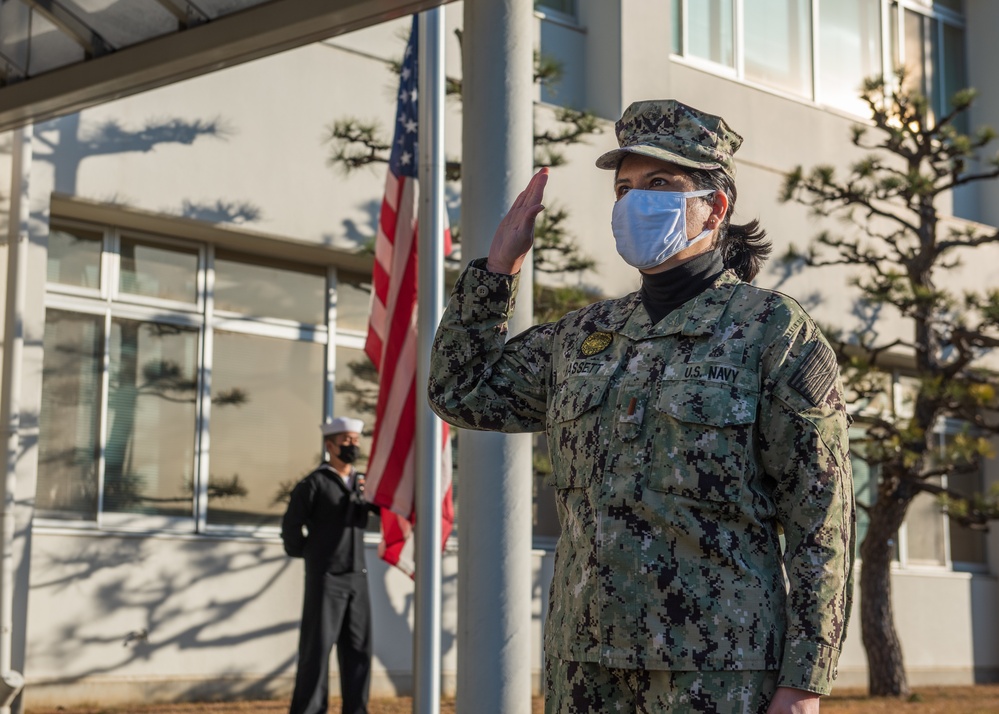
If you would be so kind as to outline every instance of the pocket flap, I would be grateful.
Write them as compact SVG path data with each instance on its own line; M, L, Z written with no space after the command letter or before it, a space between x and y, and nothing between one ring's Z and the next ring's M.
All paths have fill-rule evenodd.
M585 375L567 377L563 382L559 384L556 392L549 405L549 419L554 422L563 422L578 418L582 414L598 406L604 401L609 383L609 377Z
M671 380L662 383L656 406L659 411L682 422L723 427L751 423L755 420L759 401L759 393L735 385L695 380Z

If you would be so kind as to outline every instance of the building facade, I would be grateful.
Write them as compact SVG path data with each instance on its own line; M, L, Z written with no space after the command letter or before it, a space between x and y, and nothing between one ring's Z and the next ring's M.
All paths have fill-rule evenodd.
M302 579L301 562L285 558L277 534L285 492L321 459L318 425L329 415L352 414L372 423L377 385L362 350L368 314L373 243L384 178L384 164L346 174L330 164L329 126L337 119L374 120L390 136L397 88L391 62L401 55L409 22L402 19L37 124L28 140L18 193L15 136L0 137L0 196L22 195L29 214L30 237L25 282L22 421L37 426L37 441L18 465L18 501L30 504L28 579L27 620L14 639L23 656L27 704L277 695L289 693L294 672ZM941 112L950 93L968 84L981 90L971 121L999 126L999 89L989 70L999 58L992 37L999 24L999 7L988 0L546 0L536 3L536 46L564 66L560 81L537 90L536 122L551 126L557 105L593 110L603 131L565 150L567 164L552 170L547 203L567 207L569 229L598 266L572 280L606 296L636 289L636 274L609 251L610 177L591 162L614 144L613 121L632 100L669 96L725 117L747 140L738 155L738 221L758 216L775 241L774 256L807 243L821 226L802 208L777 202L783 174L798 165L848 164L850 126L865 119L856 91L862 79L904 62ZM912 683L966 683L999 680L999 537L957 527L930 497L916 501L899 538L893 581L898 628ZM368 556L375 618L374 695L407 693L412 683L413 583L378 561L373 531ZM855 318L845 270L794 273L774 259L756 281L796 296L820 322L850 328ZM536 479L535 548L531 554L535 682L541 669L540 637L557 525L546 486ZM445 556L443 663L446 693L454 687L456 552L461 543L461 480L475 474L456 474L457 529ZM953 219L999 226L999 182L952 196ZM867 668L855 616L840 667L842 686L863 686ZM447 4L447 75L459 78L461 3ZM958 279L994 283L997 254L984 251ZM447 155L460 156L461 104L451 102L446 120ZM871 476L856 462L858 499L871 493ZM460 221L460 196L456 185L447 189L451 221ZM893 408L905 410L906 374L900 369ZM982 489L999 479L994 460L980 477Z

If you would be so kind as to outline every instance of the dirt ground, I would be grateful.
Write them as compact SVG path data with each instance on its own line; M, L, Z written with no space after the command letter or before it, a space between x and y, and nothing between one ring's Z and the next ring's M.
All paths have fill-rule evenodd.
M822 701L822 714L999 714L999 685L977 685L979 686L917 688L910 701L888 700L872 700L862 691L841 691ZM285 714L289 702L285 700L166 704L126 706L95 706L62 708L27 708L27 714ZM370 714L411 714L413 701L407 697L371 700ZM443 700L440 714L455 714L455 705L453 700ZM543 714L543 704L539 697L532 701L532 714ZM339 703L334 700L330 709L331 714L339 713Z

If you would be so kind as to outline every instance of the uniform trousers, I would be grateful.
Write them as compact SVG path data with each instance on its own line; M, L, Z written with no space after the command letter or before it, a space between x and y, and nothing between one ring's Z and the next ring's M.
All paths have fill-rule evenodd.
M568 661L546 655L545 662L545 714L604 714L608 712L626 712L638 714L765 714L776 689L778 672L765 670L718 671L671 671L610 668L596 663Z
M371 610L366 572L336 574L313 572L306 566L305 589L299 645L299 657L295 687L289 714L325 714L328 709L329 687L328 675L331 650L335 643L341 687L342 714L367 714L372 652Z

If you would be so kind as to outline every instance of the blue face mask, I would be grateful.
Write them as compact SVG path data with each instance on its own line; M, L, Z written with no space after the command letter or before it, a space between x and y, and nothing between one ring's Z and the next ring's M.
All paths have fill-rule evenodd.
M686 226L686 199L714 194L715 190L703 190L688 192L678 192L632 189L615 203L612 214L612 230L616 243L617 251L628 264L639 269L648 269L658 266L693 243L711 234L712 230L706 230L688 241Z

